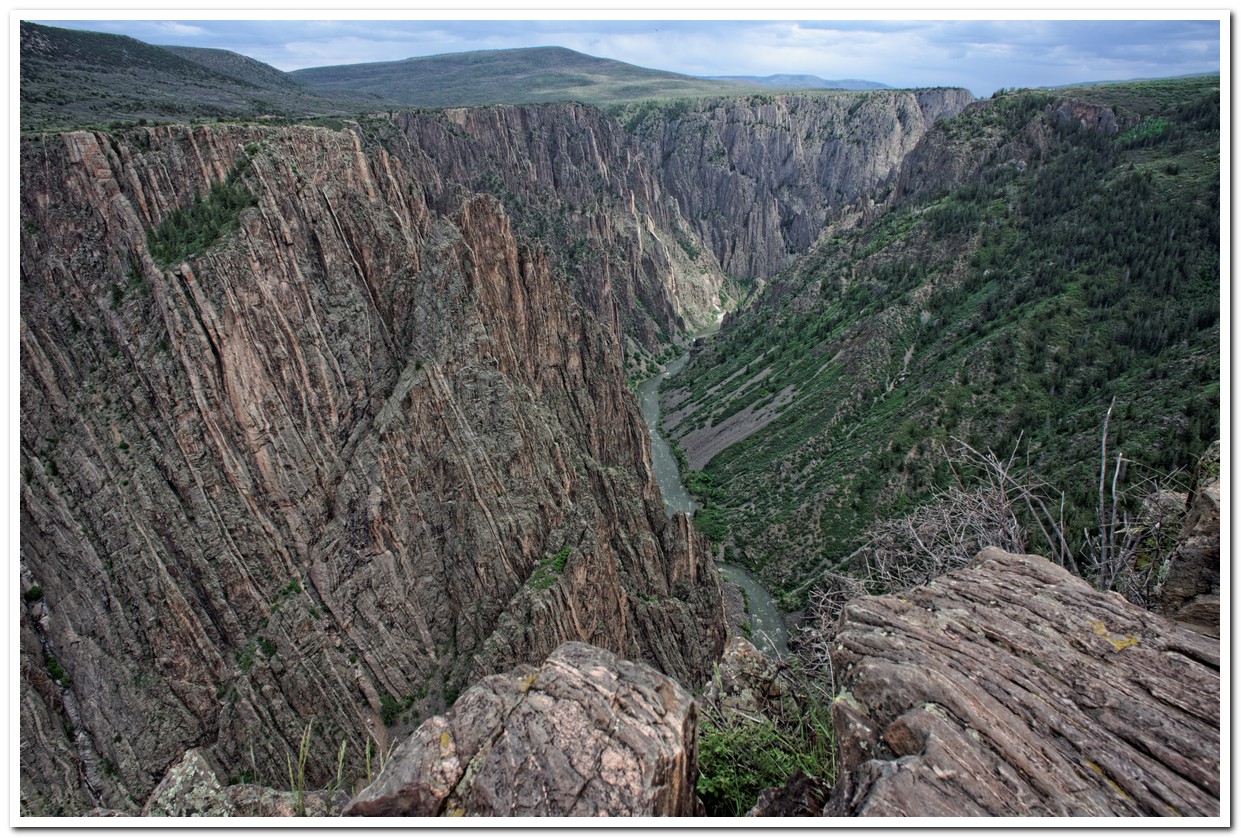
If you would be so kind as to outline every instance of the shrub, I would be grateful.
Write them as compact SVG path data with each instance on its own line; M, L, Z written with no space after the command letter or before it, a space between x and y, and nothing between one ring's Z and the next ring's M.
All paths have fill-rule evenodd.
M697 790L710 816L742 816L756 803L759 793L766 788L782 786L797 770L830 784L835 777L835 748L829 703L810 700L797 718L783 719L728 715L706 704L699 729L699 772Z
M72 684L72 680L67 674L54 656L48 654L46 657L48 671L54 681L62 687L68 689Z
M551 587L566 567L567 561L572 552L572 547L565 545L553 555L543 557L539 562L527 583L537 590L545 590Z
M385 726L390 726L395 723L402 709L401 702L395 696L389 695L385 695L381 697L381 718Z

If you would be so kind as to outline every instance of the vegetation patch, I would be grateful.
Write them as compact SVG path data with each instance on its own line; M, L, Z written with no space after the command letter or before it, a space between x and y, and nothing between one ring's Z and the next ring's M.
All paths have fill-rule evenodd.
M46 654L45 657L48 671L54 681L63 688L68 689L72 684L72 680L68 675L55 657L50 654Z
M545 590L551 587L563 572L572 551L571 547L565 545L553 555L542 558L527 583L536 590Z
M205 197L196 196L189 206L176 209L148 234L148 246L155 263L164 267L181 262L204 251L225 235L237 229L241 211L256 204L257 198L242 181L242 173L249 164L249 157L243 157L223 181L213 185ZM114 297L114 305L120 300Z
M834 780L837 765L830 704L827 700L804 699L799 711L786 717L762 715L751 716L723 711L707 702L699 726L698 775L696 789L706 808L708 816L743 816L753 807L763 789L782 786L799 771L829 787Z

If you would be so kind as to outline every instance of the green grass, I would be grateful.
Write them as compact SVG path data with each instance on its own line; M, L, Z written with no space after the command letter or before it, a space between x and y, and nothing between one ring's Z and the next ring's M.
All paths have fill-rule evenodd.
M797 712L787 717L761 715L745 717L705 706L699 725L697 793L704 802L708 816L739 817L755 805L760 791L782 785L799 770L828 786L834 779L836 771L835 739L829 702L803 698Z
M526 583L537 590L545 590L551 587L559 578L564 571L572 551L571 547L565 545L553 555L543 557Z

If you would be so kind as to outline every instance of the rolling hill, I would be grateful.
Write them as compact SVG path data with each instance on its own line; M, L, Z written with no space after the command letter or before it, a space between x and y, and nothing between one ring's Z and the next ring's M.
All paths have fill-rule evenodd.
M722 82L644 68L614 60L594 57L559 47L538 47L534 48L467 52L412 58L406 60L312 68L294 71L290 74L328 94L349 89L379 95L413 106L438 107L493 104L516 104L576 101L596 105L664 98L735 95L766 91L761 85Z
M238 54L222 50L156 46L125 36L53 27L22 21L20 33L21 67L21 127L23 131L53 130L114 121L187 121L199 118L250 118L266 115L289 118L326 114L354 113L386 104L372 98L341 93L325 94L270 66Z

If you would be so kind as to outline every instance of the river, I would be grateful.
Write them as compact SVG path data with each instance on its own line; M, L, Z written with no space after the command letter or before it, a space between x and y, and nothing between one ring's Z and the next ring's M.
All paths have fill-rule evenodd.
M692 517L699 507L682 482L676 459L660 428L659 388L664 379L679 372L686 364L690 355L688 351L666 366L662 372L642 382L638 388L640 407L651 437L651 454L655 477L663 498L665 509L670 517L682 512ZM772 657L781 658L788 656L788 636L782 616L768 591L745 568L729 563L717 562L724 580L738 585L743 590L749 615L750 639L759 650Z

